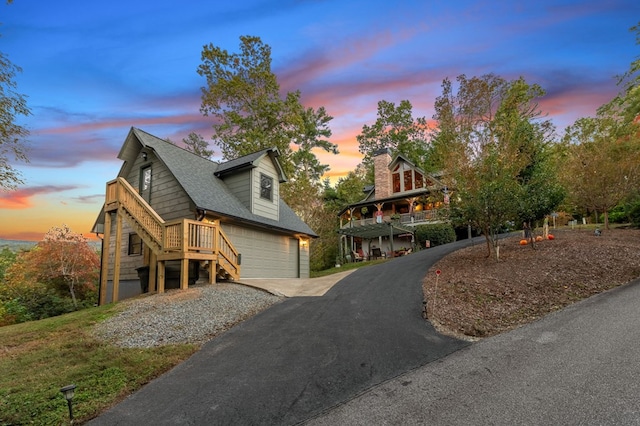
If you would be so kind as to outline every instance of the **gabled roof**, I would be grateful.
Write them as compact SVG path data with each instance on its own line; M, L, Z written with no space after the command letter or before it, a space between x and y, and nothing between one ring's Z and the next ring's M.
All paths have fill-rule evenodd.
M279 175L279 182L282 183L287 181L285 174L276 158L280 156L279 150L275 147L271 148L268 148L258 152L246 155L230 161L220 164L215 174L217 177L221 177L225 175L240 171L257 167L259 162L267 155L270 157Z
M416 170L426 176L426 172L416 165L402 154L398 153L394 158L389 164L388 167L391 171L397 164L402 162L408 164L412 169Z
M136 128L132 128L119 155L125 162L119 175L123 175L128 168L127 163L132 163L131 158L123 158L131 148L126 146L138 141L141 145L139 149L152 149L173 175L197 208L235 219L235 220L289 233L305 234L313 237L317 236L311 228L298 217L285 202L279 199L279 220L274 220L252 213L228 188L222 179L216 177L216 173L226 164L228 170L233 168L226 163L222 165L199 156ZM252 162L269 154L274 149L268 149L251 156L245 156L243 161L237 163L247 163L247 157L253 158ZM278 164L277 160L273 163Z

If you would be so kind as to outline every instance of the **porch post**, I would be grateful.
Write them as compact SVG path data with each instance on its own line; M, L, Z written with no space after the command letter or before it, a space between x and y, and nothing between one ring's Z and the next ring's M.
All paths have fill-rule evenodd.
M157 255L152 251L150 255L149 270L149 285L148 292L151 293L156 291L156 287L157 281L156 277L158 260L157 262Z
M160 261L157 263L158 267L158 294L160 294L164 293L165 289L165 261Z
M189 268L189 260L188 258L184 258L180 260L181 267L180 268L180 289L184 290L188 288Z
M115 253L114 270L112 293L112 302L118 301L119 295L119 285L121 256L122 238L122 215L117 212L116 219Z
M111 229L111 212L105 212L105 219L102 250L101 270L100 283L99 306L104 305L106 302L108 279L108 275L109 267L108 263L109 259L110 239Z

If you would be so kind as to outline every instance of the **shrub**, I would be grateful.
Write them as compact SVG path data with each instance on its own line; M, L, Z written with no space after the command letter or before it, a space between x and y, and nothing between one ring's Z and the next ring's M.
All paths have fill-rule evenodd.
M420 225L416 226L415 231L416 239L420 247L424 247L425 241L429 240L432 247L435 246L450 243L456 241L456 234L452 225L448 223L441 223L439 224L434 224Z

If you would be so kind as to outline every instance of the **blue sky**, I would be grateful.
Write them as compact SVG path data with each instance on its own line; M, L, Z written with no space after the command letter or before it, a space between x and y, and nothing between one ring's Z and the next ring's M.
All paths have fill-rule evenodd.
M30 164L18 164L27 183L14 193L0 193L0 238L39 240L49 228L66 223L75 231L87 235L103 203L105 183L116 176L122 163L115 157L131 126L177 142L193 130L210 139L211 120L200 113L200 89L206 82L196 73L203 45L211 43L237 53L241 34L258 36L272 48L273 67L283 91L301 90L305 106L324 106L335 119L330 123L340 156L320 155L322 161L330 165L332 181L352 170L361 160L355 139L364 125L375 122L378 100L397 102L407 98L414 106L414 116L432 117L434 99L441 94L441 80L465 74L469 77L492 73L511 80L522 76L530 83L540 84L548 93L539 103L561 132L577 118L594 115L596 108L611 99L617 91L615 75L624 73L640 51L629 28L640 21L640 2L628 0L598 1L384 1L372 0L336 1L308 0L215 2L211 1L76 1L15 0L12 5L0 4L0 50L24 71L17 76L18 91L26 95L33 115L21 121L30 131Z

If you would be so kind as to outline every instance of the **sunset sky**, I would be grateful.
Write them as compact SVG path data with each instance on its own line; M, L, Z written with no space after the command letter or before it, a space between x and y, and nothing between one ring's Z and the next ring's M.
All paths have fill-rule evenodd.
M332 142L339 145L339 156L319 155L322 161L330 165L332 182L352 169L362 160L355 141L363 126L375 122L378 100L398 103L407 98L414 106L414 116L432 117L435 98L441 94L441 80L465 74L469 77L493 73L510 80L523 76L527 82L540 84L548 93L539 103L555 124L559 134L578 117L593 116L598 106L610 100L617 92L615 76L624 73L640 51L629 28L640 22L640 4L637 0L583 1L430 1L334 0L146 1L14 0L13 4L0 3L0 51L24 71L17 76L18 92L26 95L33 115L19 122L29 128L30 164L17 164L26 183L15 192L0 193L0 239L39 240L49 228L66 224L74 231L88 236L103 202L106 182L116 177L122 163L115 157L132 125L157 136L178 142L192 131L211 137L211 120L200 113L200 89L206 82L196 73L203 45L211 43L237 53L241 34L257 36L272 48L273 68L283 91L301 90L304 105L316 108L323 105L331 116Z

